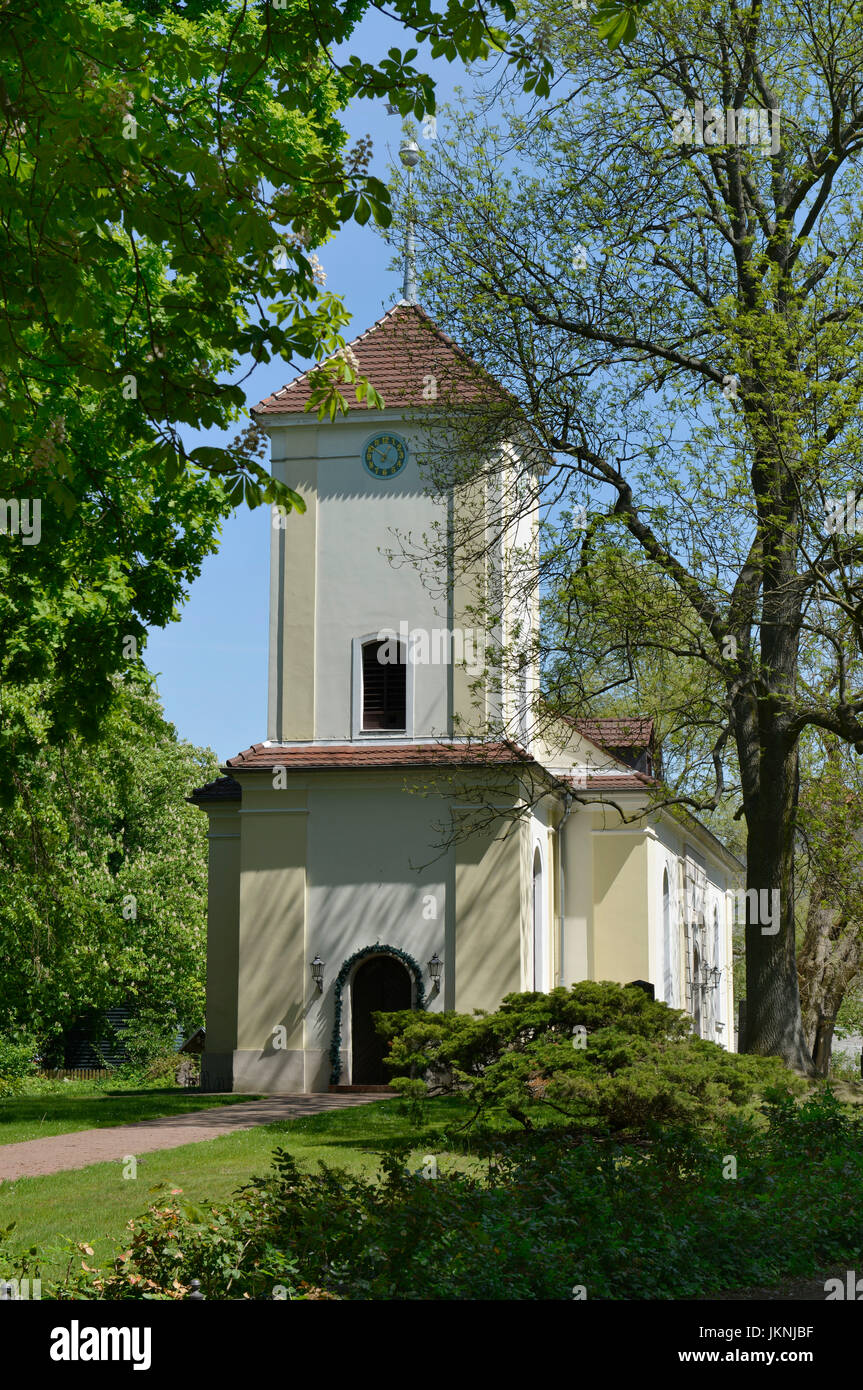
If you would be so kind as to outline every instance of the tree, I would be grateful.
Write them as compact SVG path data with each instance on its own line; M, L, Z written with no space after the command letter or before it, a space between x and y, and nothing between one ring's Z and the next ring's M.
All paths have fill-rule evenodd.
M805 847L805 859L808 869L808 900L803 938L798 956L803 1028L818 1074L828 1075L835 1026L843 1004L863 972L863 789L860 783L860 771L846 750L834 740L828 740L819 760L801 782L801 801L798 823Z
M554 98L529 105L503 96L491 118L482 107L452 113L452 139L440 141L416 183L423 300L435 320L512 392L511 431L528 424L538 445L530 462L552 458L541 484L557 528L544 554L544 584L570 586L572 665L579 657L579 624L598 609L625 621L628 639L688 662L700 673L693 706L711 711L713 784L674 799L702 812L718 804L736 760L738 808L747 830L747 1049L813 1069L801 1021L795 954L794 859L801 736L814 727L863 752L863 607L855 504L859 497L863 237L858 156L863 136L858 6L848 0L826 13L799 3L720 4L709 11L657 0L642 17L631 46L610 55L586 27L538 2L530 14L553 26ZM535 503L534 473L507 503L512 512ZM780 899L778 931L755 907L765 893ZM819 674L828 657L838 671L836 687L826 695Z
M797 965L804 1036L819 1075L828 1075L835 1027L853 1008L854 990L863 977L863 842L863 798L859 765L851 749L811 728L800 737L800 801L796 819L795 846L799 871L796 876ZM666 786L685 794L700 786L706 795L713 768L715 731L723 702L720 680L704 681L692 660L681 659L668 647L639 642L637 633L626 628L626 608L613 615L618 625L612 630L602 624L611 607L582 609L585 629L578 634L579 663L570 659L571 589L563 586L546 600L547 692L556 707L578 711L587 690L592 714L599 717L634 718L648 712L655 716L655 740L662 753L662 775ZM725 748L723 763L728 783L711 814L711 829L745 861L745 839L733 817L739 779L734 747ZM612 594L630 586L611 583Z
M7 0L0 17L0 88L3 198L0 363L9 408L0 435L27 477L34 461L63 462L45 480L53 497L76 505L64 412L84 387L127 403L114 426L177 470L187 461L176 426L225 426L245 404L239 383L214 380L213 366L234 367L238 358L331 358L348 317L336 296L320 292L313 251L346 220L389 222L388 192L368 171L370 140L350 149L338 113L353 97L388 97L402 112L434 110L434 83L412 65L418 51L392 49L378 66L353 56L339 66L330 50L351 35L370 0L306 5L299 0L249 4L247 0L88 0L74 8ZM505 0L489 16L470 0L451 0L443 14L429 4L396 0L395 13L439 56L471 60L501 49L531 86L547 91L546 68L514 25L515 4ZM194 450L191 462L229 475L233 502L279 495L265 469L238 448ZM13 460L7 460L4 484L17 477ZM342 362L339 379L354 378Z
M474 1107L468 1125L498 1107L530 1131L539 1117L561 1126L600 1123L614 1131L693 1122L710 1124L732 1105L743 1105L769 1086L788 1084L788 1071L775 1059L744 1059L692 1034L689 1016L650 998L640 988L583 980L568 989L557 987L546 993L507 994L495 1012L476 1011L474 1015L417 1011L375 1014L376 1031L391 1043L387 1058L395 1088L417 1101L429 1091L460 1094ZM805 1089L805 1083L794 1078L795 1089Z
M218 764L214 754L179 741L172 725L166 723L144 672L135 683L114 682L112 700L100 739L89 743L72 734L60 746L44 749L13 772L14 798L0 822L0 1034L25 1029L45 1044L81 1015L132 1002L138 1010L158 1014L168 1035L181 1025L191 1029L203 1023L207 874L207 842L200 815L186 800L190 787L215 776Z
M332 57L369 7L369 0L271 0L83 0L73 5L7 0L0 8L0 451L0 683L9 688L40 681L45 737L62 740L72 728L91 734L110 704L110 680L149 626L168 623L217 536L218 522L234 505L270 502L302 508L301 498L269 476L262 461L267 441L252 427L222 446L183 447L182 427L230 429L245 407L239 363L313 358L319 409L345 408L340 386L350 382L358 399L381 400L339 353L348 316L338 297L322 289L323 271L314 253L344 221L390 220L386 188L368 172L370 140L350 148L338 114L353 97L388 98L403 112L434 110L434 83L412 63L419 50L392 50L378 63ZM436 55L471 60L499 50L536 90L548 90L544 64L517 29L515 3L505 0L489 13L473 0L450 0L442 12L426 0L396 0L395 13ZM28 723L12 698L0 713L0 747L7 766L36 753Z

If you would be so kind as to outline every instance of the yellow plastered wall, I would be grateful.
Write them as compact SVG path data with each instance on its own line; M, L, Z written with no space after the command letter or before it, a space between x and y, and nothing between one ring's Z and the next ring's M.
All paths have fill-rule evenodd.
M206 1043L208 1052L219 1054L233 1052L237 1045L239 918L240 817L236 810L227 811L220 807L209 811L208 919L207 934Z
M306 976L304 944L306 888L305 879L307 820L304 797L291 797L291 804L285 805L286 792L269 795L246 791L242 810L238 1032L238 1049L272 1053L275 1027L282 1024L286 1031L284 1050L303 1049L303 986Z
M563 985L567 987L580 980L595 979L593 900L593 836L591 832L594 817L585 808L576 806L572 811L563 829L563 846L562 855L564 871L563 887L565 916L564 931Z
M504 995L521 989L522 915L522 864L524 855L523 836L519 827L505 839L495 840L492 836L506 828L502 822L488 834L474 834L467 840L460 839L455 846L456 955L454 1008L460 1012L471 1012L474 1008L495 1009Z
M453 630L473 630L476 653L477 629L485 627L482 610L486 601L486 564L482 549L474 539L473 545L480 553L474 555L464 528L472 536L476 518L484 516L486 505L486 491L484 482L480 481L458 488L453 495L451 525L454 556L451 620ZM487 714L487 699L485 691L479 688L473 689L478 677L477 673L469 673L465 664L454 662L452 672L452 731L459 733L484 733ZM476 655L476 665L481 667L485 664L481 649ZM470 612L471 607L478 607L481 613Z
M315 643L316 620L317 478L316 439L311 428L293 432L291 443L295 449L306 447L310 457L288 461L274 455L273 474L284 482L289 475L290 486L302 496L306 504L306 512L290 511L284 519L284 527L273 528L271 539L269 702L268 737L274 741L312 740L315 736ZM285 446L285 430L274 441L274 454Z
M635 979L649 979L648 919L648 856L646 839L641 835L614 831L593 834L594 904L594 978L625 984Z

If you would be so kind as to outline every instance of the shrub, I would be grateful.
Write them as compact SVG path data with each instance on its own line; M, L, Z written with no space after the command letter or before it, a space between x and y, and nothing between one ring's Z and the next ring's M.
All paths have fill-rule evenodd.
M36 1043L32 1038L25 1035L18 1035L14 1038L0 1036L0 1080L21 1079L35 1074L38 1068L39 1062Z
M149 1009L143 1009L136 1013L116 1031L129 1060L121 1070L128 1075L140 1074L145 1075L151 1065L176 1051L178 1025L173 1011L169 1010L167 1016Z
M861 1082L861 1071L859 1058L852 1056L846 1052L834 1051L830 1057L829 1072L830 1079L857 1083Z
M145 1079L149 1081L162 1081L171 1084L175 1083L176 1073L181 1063L184 1059L178 1052L169 1052L152 1058L144 1072Z
M375 1015L380 1033L390 1040L389 1062L395 1087L414 1099L427 1087L437 1092L465 1090L476 1107L476 1121L493 1107L501 1107L528 1130L538 1121L608 1127L611 1132L634 1132L669 1124L715 1124L726 1111L754 1103L768 1088L783 1084L802 1093L807 1085L777 1059L738 1055L692 1035L689 1016L649 997L642 989L608 983L581 982L568 989L508 995L495 1013L458 1014L405 1012Z
M197 1277L207 1298L273 1298L276 1285L287 1298L494 1300L571 1299L574 1286L584 1286L589 1299L681 1299L806 1275L859 1255L863 1216L863 1116L842 1111L829 1091L818 1091L800 1107L775 1096L766 1128L732 1116L717 1144L686 1127L669 1130L648 1147L577 1135L529 1135L515 1144L500 1144L483 1178L440 1169L435 1181L406 1170L407 1147L388 1153L376 1178L328 1170L302 1174L288 1153L276 1153L272 1175L252 1183L222 1209L192 1206L174 1191L133 1224L127 1247L107 1270L83 1268L51 1287L45 1296L66 1299L182 1298ZM733 1181L726 1170L730 1153L738 1165Z

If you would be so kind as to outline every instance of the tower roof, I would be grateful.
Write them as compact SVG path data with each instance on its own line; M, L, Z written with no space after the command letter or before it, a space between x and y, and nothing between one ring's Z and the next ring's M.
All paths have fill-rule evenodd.
M435 324L421 306L402 300L348 345L356 359L360 375L368 379L383 398L387 408L440 406L441 402L449 404L513 403L514 398ZM258 416L305 412L313 393L308 370L254 407L252 413ZM351 402L351 408L368 409L366 402Z

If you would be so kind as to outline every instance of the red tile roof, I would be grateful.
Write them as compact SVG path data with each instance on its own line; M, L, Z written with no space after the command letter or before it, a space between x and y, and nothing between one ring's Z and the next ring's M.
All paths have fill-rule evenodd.
M419 768L441 766L526 765L548 771L515 744L505 743L484 744L451 744L352 745L283 747L258 744L228 760L227 766L236 770L270 772L278 766L294 772L348 768ZM614 773L605 769L585 768L586 787L579 784L575 776L548 774L574 791L617 792L640 790L656 785L654 778L636 771ZM241 800L242 788L233 776L224 776L192 792L188 800L199 805Z
M192 793L186 800L195 804L209 803L240 800L242 795L241 785L234 779L228 776L223 776L199 788L194 789Z
M601 747L612 748L632 747L649 748L653 738L654 722L651 717L582 719L563 715L563 719L574 726L583 735Z
M384 399L386 407L433 406L442 400L472 403L513 399L445 333L437 327L421 307L401 301L372 326L349 344L357 359L361 376L367 378ZM311 399L311 385L307 371L255 406L252 413L259 416L304 412ZM368 409L366 402L357 403L349 383L340 387L351 408ZM437 397L432 400L422 394L429 386L428 377L435 377Z
M625 773L614 773L604 769L585 768L586 785L581 785L576 777L569 775L562 775L557 779L577 794L584 791L597 792L616 792L640 790L657 787L657 780L648 774L635 771L629 771Z
M372 744L283 747L276 745L257 744L228 760L226 767L238 770L269 770L282 766L291 771L335 768L402 767L417 767L449 765L518 764L536 764L533 758L512 743L466 744L430 744Z

